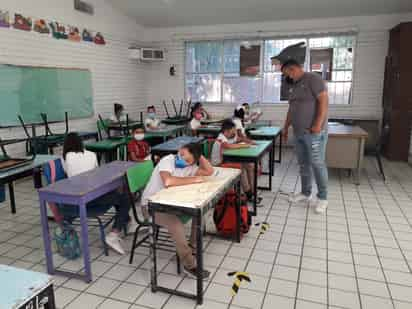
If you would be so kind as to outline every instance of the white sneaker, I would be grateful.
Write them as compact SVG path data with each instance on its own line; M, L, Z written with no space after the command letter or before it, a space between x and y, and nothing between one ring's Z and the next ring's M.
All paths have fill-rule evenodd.
M297 194L293 194L289 195L289 202L294 203L306 202L310 202L312 198L312 195L307 196L301 193L295 193Z
M125 252L122 245L122 240L118 234L113 232L111 232L106 236L105 240L106 244L119 254L124 255L125 253Z
M327 200L323 200L317 199L316 203L315 204L315 212L319 214L324 214L327 209L328 205L328 201Z

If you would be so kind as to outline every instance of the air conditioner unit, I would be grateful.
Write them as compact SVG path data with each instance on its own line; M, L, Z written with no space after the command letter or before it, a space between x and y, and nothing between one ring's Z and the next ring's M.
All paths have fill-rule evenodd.
M140 55L140 59L143 61L164 61L165 59L165 57L164 50L160 49L150 48L141 48Z

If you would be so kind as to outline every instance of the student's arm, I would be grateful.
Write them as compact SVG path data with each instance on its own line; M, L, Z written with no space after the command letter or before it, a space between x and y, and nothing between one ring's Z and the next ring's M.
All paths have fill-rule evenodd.
M312 127L311 128L311 133L313 133L317 134L321 132L323 125L326 120L327 115L328 111L328 95L326 91L323 91L318 95L317 100L317 114L314 122Z
M247 136L242 133L240 129L239 129L237 133L238 133L238 140L236 141L245 143L250 144L255 144L255 142L247 137Z
M168 188L169 187L180 186L204 182L204 181L203 177L199 176L180 177L172 176L170 172L164 171L160 171L160 175L163 182L164 186Z
M198 176L210 176L213 174L214 170L214 169L210 162L203 156L201 156L199 160L199 167L195 175Z

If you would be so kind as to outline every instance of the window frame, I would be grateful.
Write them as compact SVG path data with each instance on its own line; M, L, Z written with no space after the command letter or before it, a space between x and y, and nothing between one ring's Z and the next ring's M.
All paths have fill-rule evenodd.
M184 41L184 53L183 57L184 71L184 97L186 101L188 99L187 92L187 81L186 76L189 74L195 75L208 74L220 74L220 101L206 101L201 103L206 104L220 104L233 105L233 103L223 101L224 95L224 66L224 45L225 41L239 41L244 40L255 41L259 41L261 45L260 52L260 57L259 74L256 76L261 79L258 96L260 101L250 103L256 103L261 105L282 106L287 106L289 101L281 100L274 102L266 102L262 101L264 96L264 73L270 73L270 71L265 71L265 63L264 58L266 50L264 42L274 40L304 39L308 47L306 50L306 59L309 59L305 62L304 67L305 71L310 71L310 53L309 40L314 38L331 37L338 37L353 36L353 43L352 72L351 87L352 91L350 91L348 103L332 103L331 106L336 106L340 108L347 108L353 105L353 91L356 79L356 65L358 45L358 39L359 33L356 31L347 31L345 32L330 32L310 34L298 34L294 35L259 37L225 38L213 40L192 40ZM222 59L220 72L206 73L202 73L186 72L186 66L187 57L186 48L186 44L191 43L196 43L199 42L222 42L221 53L221 57Z

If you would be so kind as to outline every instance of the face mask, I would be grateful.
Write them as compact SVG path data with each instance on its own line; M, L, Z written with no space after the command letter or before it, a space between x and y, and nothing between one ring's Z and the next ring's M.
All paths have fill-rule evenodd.
M195 112L194 117L196 120L201 120L202 118L202 114L200 113L196 113Z
M190 165L179 155L181 154L177 154L175 160L175 167L178 168L184 168Z
M148 112L148 117L152 119L154 119L156 116L156 114L152 112L150 112L149 114Z
M138 133L134 135L135 140L140 141L144 140L144 134L140 133Z

